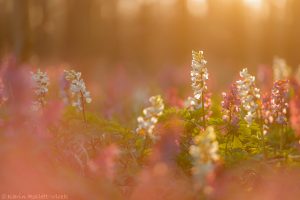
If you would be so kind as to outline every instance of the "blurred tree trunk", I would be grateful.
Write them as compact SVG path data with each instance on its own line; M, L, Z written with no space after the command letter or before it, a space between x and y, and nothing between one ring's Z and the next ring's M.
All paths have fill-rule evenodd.
M36 6L40 7L39 8L42 12L42 18L39 24L35 27L34 27L32 35L32 51L36 51L34 53L41 57L45 57L46 58L52 53L51 51L55 42L55 41L50 41L49 37L46 30L46 25L49 19L48 5L48 1L44 0L44 1L35 0ZM54 37L52 35L52 40L53 40Z
M297 65L298 65L300 61L299 56L299 50L300 42L299 38L300 32L300 22L299 20L300 14L299 10L300 6L300 2L299 0L295 0L290 2L288 10L288 23L286 32L289 33L285 36L287 37L286 45L287 43L286 50L286 54L288 61L290 61L292 65L296 66Z
M143 6L137 17L137 27L139 28L138 33L139 31L139 37L137 41L136 42L137 49L140 49L140 51L135 51L136 58L138 62L138 63L142 63L143 66L146 66L147 64L151 66L152 65L153 66L152 62L153 62L155 58L153 59L147 59L152 56L151 55L150 49L153 44L155 39L153 37L152 39L148 37L153 35L155 34L155 30L153 30L153 25L151 22L151 13L148 6Z
M23 62L27 60L28 60L30 53L30 42L29 23L28 2L28 0L14 0L14 9L12 22L13 24L12 28L13 34L13 50L15 55L18 62Z
M65 37L65 41L67 46L67 57L73 57L77 55L82 55L87 56L90 52L89 53L91 43L90 40L90 34L91 36L90 29L91 25L90 14L91 7L93 4L93 0L87 0L83 1L67 1L66 8L67 13Z
M128 32L126 29L122 29L125 31L119 30L126 27L119 27L121 23L119 23L122 19L119 14L118 9L118 0L110 0L102 3L106 5L109 10L109 15L110 13L109 19L107 16L102 19L103 24L101 26L101 44L99 45L103 45L101 53L103 57L107 58L108 59L106 60L113 64L119 63L120 59L124 59L125 58L120 58L120 53L122 50L119 48L123 47L123 52L122 53L124 57L127 57L129 53L130 55L131 49L128 49L128 46L126 45L128 41L124 41L125 45L125 46L121 44L120 40L125 38L127 36Z
M0 57L2 57L3 52L4 54L4 48L2 47L6 47L7 43L8 44L10 40L11 42L10 34L9 34L10 32L11 31L6 28L10 26L9 25L6 19L8 18L8 14L5 11L5 3L0 1Z
M169 50L172 51L172 57L177 59L176 60L174 64L179 64L183 63L188 59L190 58L190 54L188 34L188 12L186 4L186 1L178 0L177 0L174 6L174 8L176 11L176 13L174 13L174 20L171 21L172 32L169 33L172 38L172 34L173 36L173 43L172 48Z

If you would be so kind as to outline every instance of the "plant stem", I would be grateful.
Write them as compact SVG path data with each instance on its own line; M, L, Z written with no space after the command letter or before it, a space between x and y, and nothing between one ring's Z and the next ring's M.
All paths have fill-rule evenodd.
M149 139L148 135L146 135L145 138L143 147L141 151L141 154L139 160L141 162L143 162L145 155L145 150L146 150L148 145Z
M204 129L206 129L206 125L205 112L205 107L204 106L205 102L204 104L205 99L204 96L204 92L202 92L201 101L202 106L203 118L203 125Z
M84 97L82 92L80 92L81 97L81 101L82 111L84 122L86 125L87 127L87 121L85 112L85 108Z
M284 150L283 149L284 141L283 135L284 137L283 130L283 126L282 124L279 130L280 132L280 151Z
M227 156L228 150L228 141L229 143L230 131L226 137L226 141L225 150L225 156Z
M260 121L259 119L260 123L260 127L261 137L262 149L264 156L264 158L267 158L267 153L265 148L265 144L264 139L265 141L264 137L263 122L262 111L263 110L259 109L260 115Z

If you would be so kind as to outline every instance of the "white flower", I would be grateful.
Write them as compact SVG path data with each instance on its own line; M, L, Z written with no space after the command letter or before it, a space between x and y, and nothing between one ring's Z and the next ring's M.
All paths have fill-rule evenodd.
M213 127L207 127L206 131L205 132L200 134L194 138L194 145L190 146L189 152L192 157L193 161L193 165L192 172L197 183L200 187L204 186L206 177L208 174L214 170L214 163L219 160L218 148L218 143L216 139L216 135Z
M32 72L31 71L31 75L34 87L35 98L36 98L34 102L33 101L32 109L36 111L43 107L46 103L46 101L45 97L48 91L49 81L49 80L48 76L46 72L42 72L39 68L36 73Z
M210 109L211 103L210 95L208 94L207 89L208 71L206 67L207 62L204 58L203 53L203 51L192 51L191 77L193 93L193 97L188 97L184 104L185 108L192 110L196 110L203 109L203 116L201 119L203 122L205 127L205 121L210 117L211 113L212 113Z
M244 68L240 73L241 80L236 81L238 93L241 100L241 103L243 107L246 112L246 116L244 118L248 125L251 125L256 117L258 113L257 113L259 106L258 102L259 102L261 98L260 91L255 85L255 77L249 74L247 68Z
M269 125L268 127L265 123L263 126L263 133L264 135L268 134L269 129Z
M207 85L206 81L208 80L208 71L206 67L207 62L204 58L203 53L203 51L195 52L197 51L192 51L192 63L191 68L192 66L191 74L192 86L194 93L194 98L198 100L200 100L203 94L207 89Z
M71 92L72 98L73 99L72 106L76 107L79 111L83 110L83 107L85 103L91 103L92 101L92 99L89 91L87 91L84 80L81 77L81 73L73 70L66 70L64 71L65 75L65 79L70 82L70 88L69 88Z
M249 111L246 115L244 119L246 120L248 124L252 124L254 119L255 119L256 116L255 116L254 112Z
M188 97L186 101L185 99L184 106L184 107L189 109L193 110L197 104L196 105L196 100L192 97Z
M273 61L273 71L274 81L283 80L287 79L289 76L291 72L291 68L287 65L285 60L281 58L275 57Z
M143 112L143 116L139 116L137 119L138 124L138 128L136 130L137 133L142 135L146 135L151 139L154 141L158 138L153 132L155 126L158 121L158 117L162 115L164 110L164 105L163 100L160 95L156 95L158 96L153 96L149 98L149 102L151 103L151 106L144 109Z

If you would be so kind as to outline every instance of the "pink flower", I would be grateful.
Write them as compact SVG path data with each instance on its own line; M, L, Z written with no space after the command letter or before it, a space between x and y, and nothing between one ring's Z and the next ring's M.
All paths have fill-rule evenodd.
M273 83L272 68L269 66L263 65L259 65L257 71L257 80L259 88L261 88L262 91L267 91L271 90L272 85Z
M32 114L30 109L29 109L32 104L33 95L32 88L32 83L29 71L26 65L18 66L14 58L9 58L2 63L2 70L1 72L3 76L3 81L5 85L9 101L7 102L8 108L9 113L13 120L20 120L21 123Z
M175 107L182 108L183 106L183 100L179 97L178 90L175 88L170 88L165 92L167 93L166 98L166 100L167 104L173 107Z
M0 78L0 107L2 105L7 101L7 97L5 91L5 87L1 77Z
M298 95L291 99L290 104L290 122L293 129L295 130L296 134L296 135L300 136L300 96Z
M288 106L289 108L288 100L288 96L289 84L288 80L279 80L274 83L271 96L271 104L272 114L276 123L281 124L287 124L288 122Z
M223 92L222 94L223 100L221 103L222 107L222 111L223 115L222 118L227 122L232 125L237 125L237 124L239 121L239 116L236 114L240 112L240 110L241 102L239 97L237 89L237 85L235 83L231 85L230 89L227 93Z
M274 117L272 115L271 99L271 95L267 93L266 93L262 95L262 117L264 121L265 124L269 124L273 123L274 119Z
M113 180L115 176L116 164L117 159L120 154L120 152L119 148L115 145L110 145L101 151L99 155L94 159L89 161L88 164L89 169L94 173L100 177L104 177L112 181Z

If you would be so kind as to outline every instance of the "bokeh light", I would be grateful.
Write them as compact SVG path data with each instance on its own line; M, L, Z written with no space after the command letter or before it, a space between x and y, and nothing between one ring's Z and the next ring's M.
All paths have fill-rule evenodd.
M253 8L258 9L263 5L263 0L244 0L244 3L248 6Z
M113 200L151 200L162 199L183 200L206 199L213 200L300 199L300 58L299 54L300 40L300 0L81 0L0 0L0 200L24 199Z
M195 16L205 16L207 14L208 10L208 4L207 0L188 0L187 2L187 6L190 13Z

